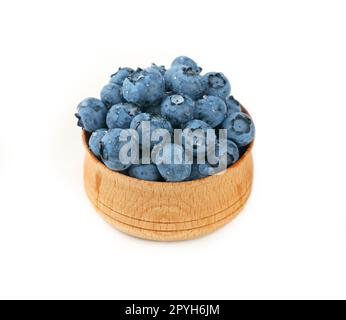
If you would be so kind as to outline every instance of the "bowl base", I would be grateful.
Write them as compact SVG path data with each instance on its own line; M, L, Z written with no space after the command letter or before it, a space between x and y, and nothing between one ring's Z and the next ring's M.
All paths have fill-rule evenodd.
M142 239L156 241L178 241L189 240L201 237L211 233L224 226L237 216L243 209L251 193L252 185L250 185L242 196L238 200L238 201L228 208L206 218L175 224L171 222L165 224L160 222L156 226L151 222L144 220L127 218L129 219L124 219L124 216L110 208L96 199L88 192L88 188L86 186L86 193L93 206L103 219L120 231L131 236Z

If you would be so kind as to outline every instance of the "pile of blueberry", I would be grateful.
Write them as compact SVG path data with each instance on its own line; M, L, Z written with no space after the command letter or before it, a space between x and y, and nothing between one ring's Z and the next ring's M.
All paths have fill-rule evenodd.
M112 75L109 83L102 88L100 99L92 98L87 98L78 105L78 125L91 134L89 141L89 146L94 155L98 158L111 170L118 171L136 178L153 181L187 181L202 178L214 173L218 163L207 162L203 164L196 161L192 163L180 162L156 162L153 156L149 162L130 163L124 164L119 157L120 151L125 142L121 139L121 132L125 129L134 129L138 134L140 147L141 142L143 123L150 123L150 132L160 129L165 129L172 134L175 129L201 130L206 133L215 128L216 143L213 149L214 155L217 159L224 155L227 160L227 166L234 164L241 156L254 138L255 128L252 120L246 113L242 112L239 102L231 95L231 86L229 81L222 72L212 72L202 75L202 70L194 60L184 56L176 58L172 63L170 69L155 64L145 69L120 68L116 73ZM163 145L160 155L164 154L165 149L169 149L173 155L179 154L178 158L184 157L184 145L179 145L172 139ZM222 154L219 144L219 138L218 129L226 129L227 150ZM194 159L201 155L196 146L199 142L197 138L194 142L193 155ZM155 142L150 140L149 145L151 150L155 148ZM209 150L207 146L202 152L208 154Z

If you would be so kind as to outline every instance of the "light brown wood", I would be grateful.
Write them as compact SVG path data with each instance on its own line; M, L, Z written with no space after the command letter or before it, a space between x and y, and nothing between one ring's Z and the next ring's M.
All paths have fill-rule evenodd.
M229 168L223 174L187 182L170 183L166 182L153 182L136 179L110 170L93 155L87 145L87 134L83 131L83 140L86 150L84 169L84 177L86 193L95 208L103 218L121 231L139 238L161 241L172 241L192 239L209 233L226 224L238 214L246 203L251 191L253 176L253 161L251 152L253 144L250 145L245 153L238 162Z

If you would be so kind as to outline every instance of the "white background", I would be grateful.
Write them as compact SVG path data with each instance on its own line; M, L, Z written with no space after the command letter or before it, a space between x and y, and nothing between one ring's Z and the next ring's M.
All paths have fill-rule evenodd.
M149 299L196 298L225 299L346 298L346 153L345 149L346 127L346 10L344 1L229 1L133 1L0 1L0 195L0 298L64 298ZM82 178L83 149L79 130L73 117L76 105L85 97L98 95L100 89L119 66L148 66L152 61L168 65L176 55L191 55L205 70L225 72L231 80L233 93L250 111L256 122L257 138L254 152L256 173L253 193L246 208L236 220L212 235L193 241L177 243L157 243L131 238L110 227L93 210L84 193Z

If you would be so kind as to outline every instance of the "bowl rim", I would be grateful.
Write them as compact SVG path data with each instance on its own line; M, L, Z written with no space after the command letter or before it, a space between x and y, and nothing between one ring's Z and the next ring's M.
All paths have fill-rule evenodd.
M222 173L198 179L194 180L186 181L173 182L161 181L151 181L139 179L126 175L120 172L114 171L110 169L95 156L91 151L88 145L87 138L88 134L92 134L82 129L82 137L83 145L86 150L88 156L99 166L100 166L110 174L124 181L131 182L135 182L144 186L151 187L158 187L162 186L167 187L172 187L193 186L197 186L203 184L209 183L214 179L225 174L229 173L236 168L242 164L251 153L253 148L255 139L247 146L247 150L245 152L237 162L233 164L224 171ZM242 111L251 117L248 111L241 105Z

